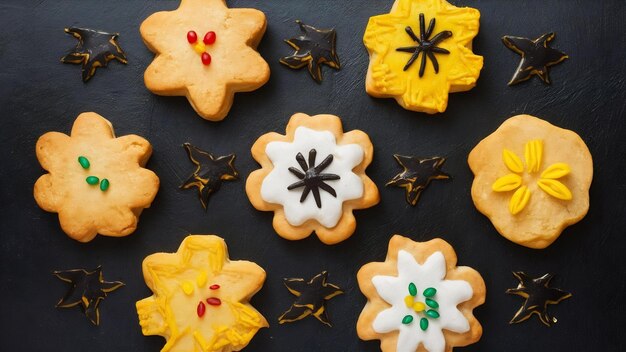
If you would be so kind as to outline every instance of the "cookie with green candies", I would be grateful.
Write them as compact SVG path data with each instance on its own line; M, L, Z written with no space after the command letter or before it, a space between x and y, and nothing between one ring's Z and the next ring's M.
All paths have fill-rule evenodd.
M68 236L81 242L88 242L98 234L115 237L126 236L135 231L140 213L151 204L159 188L159 179L155 173L144 168L152 152L152 147L147 140L136 135L128 135L116 138L111 123L99 114L92 112L79 114L73 125L70 136L57 132L48 132L40 137L36 145L36 155L43 169L48 171L36 181L34 188L34 196L38 205L45 211L57 213L61 227Z

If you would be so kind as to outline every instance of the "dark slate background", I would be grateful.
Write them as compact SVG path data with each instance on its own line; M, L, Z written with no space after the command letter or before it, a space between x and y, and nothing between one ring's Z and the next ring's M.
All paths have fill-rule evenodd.
M207 122L196 115L184 97L157 97L144 88L142 75L153 56L142 43L138 30L141 21L155 11L176 9L178 1L42 1L2 0L0 4L0 197L2 203L0 253L0 351L159 351L165 341L160 337L142 337L134 302L150 295L141 275L141 260L155 251L173 252L188 233L214 233L226 238L232 258L253 260L267 270L267 282L252 301L272 326L259 332L245 351L377 351L378 341L362 342L356 336L355 323L365 301L357 286L355 274L363 263L384 260L389 237L396 232L421 241L441 236L456 248L460 264L473 267L483 275L488 290L486 303L474 311L485 329L481 341L461 351L626 351L622 326L626 326L625 283L626 169L624 69L626 11L623 0L452 1L457 5L475 7L481 11L481 30L474 42L474 51L486 58L477 87L468 92L452 94L447 111L434 117L404 110L392 100L372 99L363 91L368 56L361 39L369 16L389 12L392 0L229 1L230 7L255 7L267 13L268 29L258 49L273 70L269 82L256 92L238 94L228 117L222 123ZM374 208L357 212L358 230L349 240L335 246L322 245L315 236L295 243L283 240L272 231L271 214L255 211L244 193L245 177L257 167L248 150L257 137L269 131L284 132L286 122L294 112L339 114L346 130L361 129L369 134L375 146L375 157L367 172L380 188L382 202ZM595 171L589 215L545 250L530 250L508 241L497 234L488 219L475 210L470 195L472 176L465 159L473 146L510 116L524 112L580 133L594 156ZM32 196L33 183L43 173L35 157L35 140L48 130L68 133L77 114L94 110L112 122L118 135L136 133L149 139L155 151L148 165L161 178L161 187L152 207L143 213L138 230L131 236L120 239L100 237L85 245L69 239L60 229L56 215L39 210ZM291 50L282 40L297 33L296 18L320 28L337 27L341 72L325 68L323 84L313 82L306 71L291 71L277 61ZM113 61L86 85L80 80L80 66L60 64L59 58L77 42L62 31L65 26L81 26L121 33L119 41L129 58L128 66ZM324 269L330 271L330 281L345 289L345 294L332 300L328 308L334 325L331 329L312 318L282 326L276 320L294 299L282 285L282 277L310 277ZM105 279L127 283L101 303L101 326L92 326L78 309L56 309L55 305L68 286L51 275L52 270L95 267L103 264ZM208 212L203 212L194 192L177 189L192 169L181 145L186 141L217 154L236 153L241 180L227 184L211 199ZM506 85L520 59L499 41L502 35L537 37L548 30L558 32L553 44L571 57L551 70L552 86L545 86L537 79L511 88ZM503 292L517 284L512 271L520 269L537 276L547 272L559 274L553 284L573 293L573 297L549 309L560 321L549 329L535 318L517 325L507 324L524 300ZM398 170L392 153L448 157L444 169L454 180L433 182L414 208L405 203L403 190L383 186Z

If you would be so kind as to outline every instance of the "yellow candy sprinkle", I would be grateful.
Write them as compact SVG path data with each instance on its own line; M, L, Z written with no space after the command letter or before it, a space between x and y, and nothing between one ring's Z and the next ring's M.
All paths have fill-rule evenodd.
M510 213L514 215L522 211L525 207L529 201L530 197L530 192L527 186L521 186L513 195L510 200L509 207Z
M564 163L556 163L551 165L547 168L541 173L541 178L546 179L557 179L565 176L571 172L571 170L568 164Z
M183 292L187 295L191 295L193 293L194 289L194 287L192 283L188 281L186 281L182 284L182 288Z
M537 183L540 188L545 192L550 195L558 199L565 200L571 200L573 197L571 191L562 183L556 180L550 179L540 179Z
M538 172L541 166L543 151L543 140L531 140L525 144L525 151L524 155L525 157L528 170L529 173Z
M410 295L407 295L404 300L405 303L407 307L411 308L413 306L414 302L414 297Z
M424 311L426 307L424 303L420 302L415 302L412 307L414 310L414 311L418 313Z
M510 191L516 189L521 186L522 182L522 177L516 174L511 173L499 178L494 182L492 186L492 190L498 192L503 192Z
M206 272L203 271L199 273L196 279L196 284L197 282L198 287L202 287L206 284L207 280L207 276Z
M523 164L520 158L513 152L507 149L503 149L503 160L508 169L513 172L518 173L522 173L524 170Z
M199 54L203 54L201 53L205 52L206 47L204 43L200 41L194 45L194 50Z

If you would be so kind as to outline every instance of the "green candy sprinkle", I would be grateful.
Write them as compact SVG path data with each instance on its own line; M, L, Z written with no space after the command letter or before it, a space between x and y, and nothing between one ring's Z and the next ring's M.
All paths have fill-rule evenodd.
M423 293L424 296L427 297L432 297L436 294L437 290L435 288L431 287L425 289Z
M101 191L106 191L109 187L110 183L109 183L108 179L104 178L100 183L100 187Z
M411 296L416 296L417 294L417 289L414 283L410 283L408 287L409 292Z
M426 315L431 318L435 318L435 319L440 317L440 314L436 311L431 309L431 310L426 311Z
M86 178L86 182L91 185L97 185L99 182L99 178L95 176L89 176Z
M439 305L435 300L428 298L426 298L425 303L430 307L436 309L440 306Z
M428 327L429 323L427 319L425 318L421 318L420 321L420 326L421 330L426 331Z
M402 319L402 323L405 324L410 324L413 320L413 316L409 315L407 315Z
M90 167L90 163L88 159L87 158L83 156L79 156L78 159L79 164L80 164L83 169L87 169Z

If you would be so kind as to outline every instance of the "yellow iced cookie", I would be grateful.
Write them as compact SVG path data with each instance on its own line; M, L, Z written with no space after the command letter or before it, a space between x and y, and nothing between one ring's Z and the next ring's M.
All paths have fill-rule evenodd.
M260 328L269 326L266 319L249 304L249 300L262 286L266 275L264 270L252 261L229 261L226 245L222 238L212 235L191 235L184 239L176 253L158 253L148 256L143 262L142 268L146 284L155 294L136 303L140 324L144 335L162 335L167 341L162 351L201 351L224 352L238 351L245 347Z
M405 109L432 114L446 110L449 92L466 91L474 87L483 64L483 57L472 53L472 39L478 34L480 12L475 9L466 7L462 8L455 7L444 0L396 0L389 14L370 17L364 36L364 43L370 55L370 62L366 79L366 92L372 96L380 98L394 98Z

